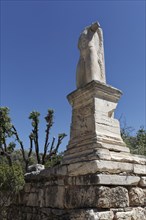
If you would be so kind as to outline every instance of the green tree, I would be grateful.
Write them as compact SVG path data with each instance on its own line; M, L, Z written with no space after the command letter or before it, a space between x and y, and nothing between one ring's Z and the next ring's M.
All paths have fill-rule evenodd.
M125 119L123 123L122 122L121 131L121 135L123 139L127 146L128 147L130 148L131 153L135 154L146 155L146 131L142 125L139 129L134 135L132 134L134 130L132 127L128 126L127 125Z
M31 163L31 159L35 151L36 162L40 164L44 164L49 160L54 160L55 156L57 159L57 156L58 150L63 140L66 136L65 132L58 135L57 143L55 145L55 140L54 136L50 144L49 138L50 132L54 122L54 111L50 109L49 109L45 118L46 123L45 138L43 152L44 153L40 152L39 137L39 119L40 113L36 111L32 111L29 116L30 121L31 119L32 130L29 136L30 146L28 151L27 152L21 139L20 138L16 128L15 127L11 122L11 119L9 115L10 110L6 107L1 107L0 110L0 155L6 157L10 167L13 163L12 158L13 154L14 156L14 150L16 146L16 144L18 144L21 150L22 158L23 158L23 162L25 165L25 169L27 172L28 168L28 167ZM14 138L15 141L13 142L8 143L8 140ZM33 152L33 147L35 148Z
M134 153L144 155L146 155L146 131L143 127L142 125L138 131L137 131L136 135L136 139L134 143L133 142L134 149Z
M11 143L7 144L7 139L12 137L13 135L13 130L12 132L13 126L11 122L11 120L9 116L9 109L6 107L1 107L0 110L0 155L2 155L7 158L9 165L10 166L12 166L12 163L11 154L13 151L15 147L15 143L13 142L9 142Z

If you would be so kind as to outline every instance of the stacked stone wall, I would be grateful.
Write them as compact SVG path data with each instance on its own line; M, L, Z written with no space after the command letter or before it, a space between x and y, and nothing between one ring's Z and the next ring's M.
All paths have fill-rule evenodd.
M96 220L96 219L103 220L146 220L146 176L137 174L130 175L125 173L113 174L104 171L84 174L80 174L85 172L78 166L80 164L72 164L75 170L69 169L69 165L56 166L55 168L42 170L41 173L33 172L26 175L26 182L25 186L16 199L15 203L11 205L11 207L8 220L37 220L58 220L91 220L89 219ZM92 165L92 172L96 170ZM88 173L90 168L88 165ZM105 160L105 167L107 168Z

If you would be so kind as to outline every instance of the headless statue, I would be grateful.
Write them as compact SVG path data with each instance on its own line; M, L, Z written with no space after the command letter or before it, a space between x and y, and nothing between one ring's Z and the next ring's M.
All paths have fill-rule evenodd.
M106 83L105 72L104 56L103 39L102 30L98 22L94 23L90 26L85 28L81 34L79 38L78 45L78 47L80 51L80 57L77 65L76 76L76 80L77 88L81 88L82 87L93 80L95 80L99 81L103 83Z

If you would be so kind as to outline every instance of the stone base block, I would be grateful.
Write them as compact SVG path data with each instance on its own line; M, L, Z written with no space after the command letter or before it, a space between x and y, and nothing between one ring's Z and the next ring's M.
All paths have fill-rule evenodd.
M42 207L46 207L62 209L67 209L84 208L88 207L89 208L98 208L102 209L117 208L123 208L131 206L145 206L146 204L145 196L145 191L141 188L137 186L115 186L111 185L105 181L104 183L108 185L91 185L86 184L78 185L78 183L74 184L68 184L66 181L66 185L62 185L60 186L56 184L52 185L45 183L42 188L42 183L32 184L31 186L25 187L23 191L19 195L15 203L23 206Z
M130 207L125 209L113 209L102 211L101 211L97 209L88 208L84 209L78 209L62 210L47 208L42 208L38 207L34 208L30 207L19 207L13 206L9 211L9 216L8 214L7 220L56 220L146 220L146 208L137 207L135 208Z
M120 154L117 152L104 151L107 149L98 150L99 158L103 159L85 161L59 165L53 168L50 168L39 171L29 173L25 175L26 183L24 188L18 196L12 206L14 211L14 205L18 209L15 217L11 216L7 220L60 220L128 220L146 220L145 216L146 212L146 186L145 182L146 178L146 170L145 157L140 157L136 155L131 158L129 153L124 153ZM115 160L109 160L108 156L114 158ZM19 218L16 217L19 213Z

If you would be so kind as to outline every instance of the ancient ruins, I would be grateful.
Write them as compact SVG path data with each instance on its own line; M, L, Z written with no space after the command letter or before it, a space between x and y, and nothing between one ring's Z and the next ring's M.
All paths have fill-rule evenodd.
M77 77L77 89L67 96L68 100L72 107L72 117L70 133L70 139L61 165L55 167L29 173L26 176L26 183L24 188L17 198L15 203L11 207L11 211L16 214L14 219L10 216L10 220L92 220L146 220L146 157L137 155L132 155L121 138L119 121L113 117L122 92L111 86L106 84L106 79L104 59L104 50L102 29L97 21L95 23L84 29L80 36L78 45L80 52L80 56L77 68L76 79Z

